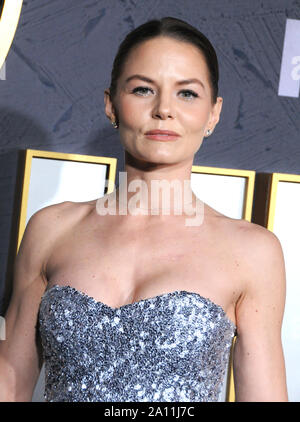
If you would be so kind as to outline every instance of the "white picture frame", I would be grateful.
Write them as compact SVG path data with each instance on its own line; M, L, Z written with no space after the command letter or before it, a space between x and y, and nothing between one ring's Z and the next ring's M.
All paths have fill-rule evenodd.
M201 166L192 166L191 183L192 190L197 197L219 212L231 218L238 219L244 219L251 222L253 204L255 180L256 171L234 169L220 168ZM223 402L226 401L234 402L235 400L232 360L232 350L234 346L235 338L234 339L230 359L226 370L226 374L219 400Z
M289 401L296 402L300 402L300 367L299 363L300 351L300 276L299 253L300 223L299 225L300 207L300 175L277 173L273 173L269 177L268 205L266 215L266 227L276 235L280 241L283 250L286 272L286 297L285 308L282 327L282 340L286 371L288 395Z

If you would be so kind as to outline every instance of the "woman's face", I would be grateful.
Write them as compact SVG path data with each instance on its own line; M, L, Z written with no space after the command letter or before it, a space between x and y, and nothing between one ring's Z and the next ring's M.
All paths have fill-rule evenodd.
M167 37L159 37L144 42L132 50L127 59L122 73L118 81L118 88L112 105L109 95L105 94L106 114L112 121L118 119L121 143L127 152L133 157L139 160L160 164L166 163L171 164L193 159L194 155L200 147L207 129L213 130L219 120L222 104L222 98L218 97L217 103L212 105L212 97L207 66L201 52L192 44L175 40ZM165 130L177 132L180 136L172 141L158 141L147 138L145 132L156 129Z

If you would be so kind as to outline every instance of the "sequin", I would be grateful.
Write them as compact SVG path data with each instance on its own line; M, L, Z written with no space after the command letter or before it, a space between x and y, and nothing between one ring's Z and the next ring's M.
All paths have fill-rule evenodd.
M39 329L42 343L45 366L45 401L139 402L146 401L187 402L218 401L225 373L232 341L236 328L220 306L196 293L178 290L114 309L71 287L54 285L46 291L42 298L39 311Z

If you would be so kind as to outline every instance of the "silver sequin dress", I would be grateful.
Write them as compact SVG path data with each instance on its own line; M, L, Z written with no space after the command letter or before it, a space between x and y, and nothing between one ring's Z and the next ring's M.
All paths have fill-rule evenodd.
M114 309L69 286L54 285L44 293L40 305L38 322L42 345L45 368L45 392L44 396L46 401L141 402L187 402L218 401L229 356L230 349L236 328L220 306L196 293L179 290L143 300Z

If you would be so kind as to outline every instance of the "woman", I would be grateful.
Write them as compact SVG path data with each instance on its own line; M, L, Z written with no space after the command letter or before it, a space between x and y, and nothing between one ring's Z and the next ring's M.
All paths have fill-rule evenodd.
M113 66L111 85L105 92L105 113L118 131L125 153L126 177L115 192L96 200L84 203L67 202L43 208L32 216L26 228L16 261L12 299L6 316L7 340L1 343L0 376L2 400L30 400L44 358L46 366L46 401L214 401L218 399L233 335L237 335L234 353L234 375L237 401L287 401L284 361L281 342L281 329L285 296L285 270L281 246L276 236L264 228L246 221L228 218L194 196L189 183L194 156L203 142L214 130L219 120L223 100L218 95L218 62L213 47L204 35L183 21L171 17L148 22L131 32L121 44ZM171 192L170 202L164 198L153 201L154 184L163 181L168 188L175 180L181 189ZM138 202L133 199L135 182L140 182L141 192ZM187 218L197 217L197 224L187 224Z

